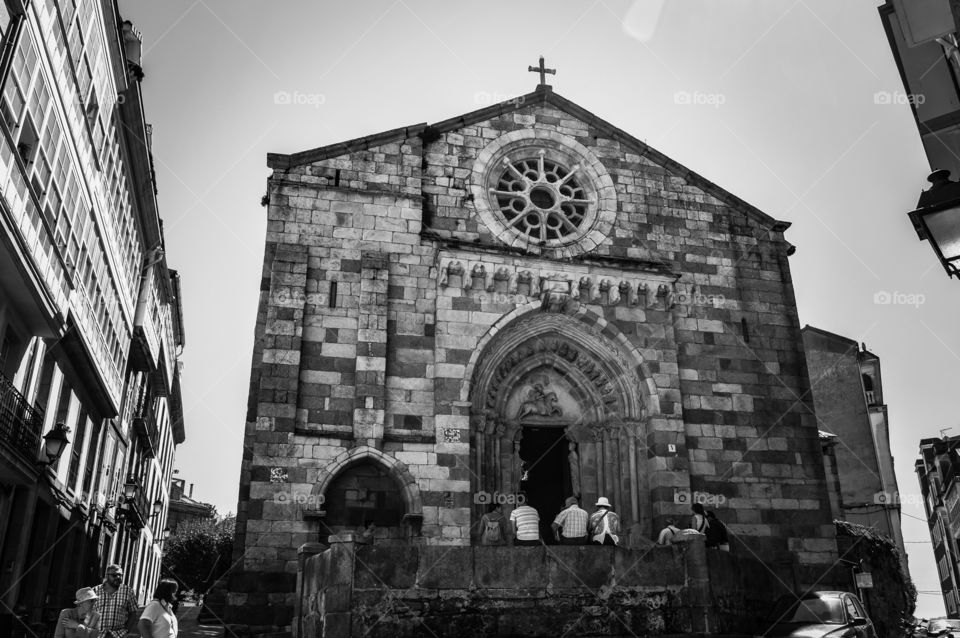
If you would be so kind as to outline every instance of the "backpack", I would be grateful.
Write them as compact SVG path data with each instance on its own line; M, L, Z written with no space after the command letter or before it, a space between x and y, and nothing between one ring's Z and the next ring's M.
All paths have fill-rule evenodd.
M496 544L502 541L500 519L491 519L487 518L485 521L484 529L482 533L482 542L485 544Z

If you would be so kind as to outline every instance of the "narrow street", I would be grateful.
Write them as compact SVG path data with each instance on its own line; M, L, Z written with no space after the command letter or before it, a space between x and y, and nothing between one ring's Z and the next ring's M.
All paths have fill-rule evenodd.
M178 634L179 638L222 638L224 635L224 627L221 625L202 625L197 622L200 607L193 603L183 602L180 606L178 613L179 630Z

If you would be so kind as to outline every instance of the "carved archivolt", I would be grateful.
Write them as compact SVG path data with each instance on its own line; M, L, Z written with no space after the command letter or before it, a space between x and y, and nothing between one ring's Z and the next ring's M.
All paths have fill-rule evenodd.
M474 414L480 418L475 420L475 426L491 433L499 420L517 421L527 418L551 418L573 425L644 419L645 386L636 369L627 364L629 358L593 326L565 314L533 313L517 319L488 343L474 370L471 393ZM546 388L543 382L538 390L530 375L539 375L545 369L563 381L564 387L579 408L577 414L568 414L557 405L555 393L561 388ZM526 398L511 414L507 409L507 402L515 392L528 386Z

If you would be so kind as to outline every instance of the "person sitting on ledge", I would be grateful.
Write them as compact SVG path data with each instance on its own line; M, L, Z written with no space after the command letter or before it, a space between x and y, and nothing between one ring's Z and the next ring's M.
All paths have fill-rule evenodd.
M618 515L612 511L612 506L606 497L600 497L596 503L597 509L590 517L588 523L588 533L592 535L592 543L598 545L611 545L615 546L619 544L619 539L620 523Z
M565 508L557 516L551 526L560 543L564 545L582 545L587 543L587 528L588 516L587 512L579 507L577 497L571 496L566 499ZM562 534L559 532L562 527Z
M708 526L706 532L706 548L716 548L725 551L730 551L728 536L726 527L716 516L715 512L709 511L705 514L708 522Z
M657 545L671 545L677 537L684 532L676 526L676 519L671 517L667 519L667 526L661 530L657 540Z
M512 525L515 539L515 544L521 546L536 546L542 544L539 532L539 515L536 509L531 506L526 504L526 495L522 492L517 494L517 502L521 504L512 511L510 515L510 521Z

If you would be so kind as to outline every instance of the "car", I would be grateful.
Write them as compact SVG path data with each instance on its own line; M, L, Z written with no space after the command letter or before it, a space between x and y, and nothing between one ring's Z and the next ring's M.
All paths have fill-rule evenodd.
M939 636L944 636L950 634L960 637L960 620L954 619L941 619L930 619L926 629L926 636L930 637Z
M802 596L786 595L777 600L763 625L765 629L760 634L766 638L878 638L874 626L864 610L860 600L852 593L841 591L808 592Z

